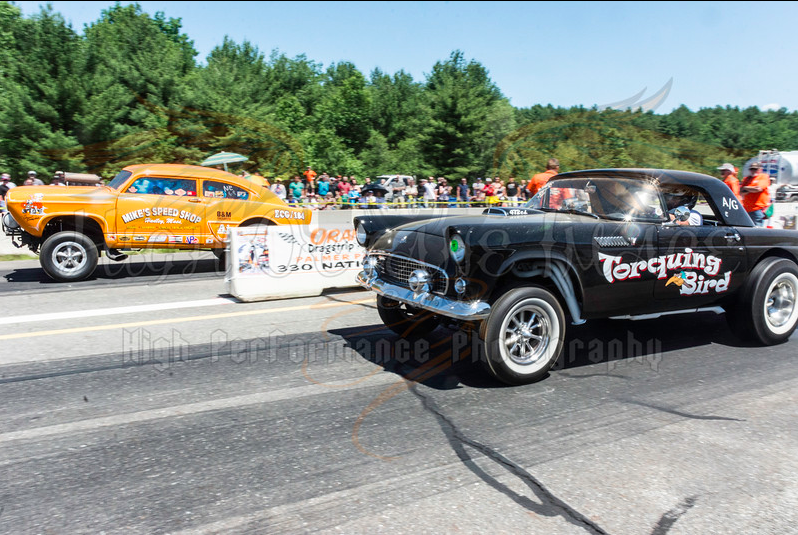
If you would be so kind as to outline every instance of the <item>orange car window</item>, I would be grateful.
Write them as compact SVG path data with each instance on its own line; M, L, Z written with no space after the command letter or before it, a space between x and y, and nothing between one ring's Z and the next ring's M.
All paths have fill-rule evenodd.
M180 179L149 177L143 177L134 181L125 192L140 194L148 194L174 196L196 196L196 180L190 179Z
M237 186L223 182L206 180L203 184L203 195L206 197L243 200L247 200L249 196L247 190Z

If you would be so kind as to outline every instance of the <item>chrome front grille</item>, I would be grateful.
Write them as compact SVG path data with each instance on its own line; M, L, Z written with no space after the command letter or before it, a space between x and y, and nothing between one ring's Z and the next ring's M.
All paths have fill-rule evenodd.
M441 268L416 260L402 256L387 254L375 254L378 260L377 269L378 275L385 281L408 288L409 287L408 280L413 271L419 269L423 269L427 271L431 278L431 287L433 292L441 294L445 294L448 287L448 276Z

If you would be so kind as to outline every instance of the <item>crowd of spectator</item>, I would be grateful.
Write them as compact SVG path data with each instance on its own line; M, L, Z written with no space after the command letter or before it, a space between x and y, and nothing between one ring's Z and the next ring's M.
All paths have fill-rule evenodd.
M276 195L290 204L304 205L312 209L325 210L359 208L408 208L518 206L526 202L534 193L527 180L517 181L512 176L504 180L499 177L489 178L477 178L471 182L464 177L453 183L444 177L431 177L419 179L395 175L377 178L365 177L362 181L353 176L332 176L326 173L317 174L309 168L301 175L297 175L288 181L276 180L269 187Z
M276 195L290 204L303 205L311 209L324 210L363 208L414 208L457 207L518 206L525 203L550 176L541 179L542 173L529 180L516 181L512 176L505 180L497 176L490 178L477 178L471 182L466 177L452 182L444 177L430 177L417 180L413 177L397 175L372 179L368 176L359 181L355 176L318 174L308 166L305 171L289 180L273 180L269 187ZM7 172L0 175L0 203L8 190L16 186ZM45 185L35 171L29 171L22 185ZM64 171L56 171L50 183L55 186L65 186Z

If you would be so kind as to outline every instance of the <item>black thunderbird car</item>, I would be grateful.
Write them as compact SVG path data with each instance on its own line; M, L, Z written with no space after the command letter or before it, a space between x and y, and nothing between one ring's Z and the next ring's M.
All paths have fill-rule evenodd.
M355 219L358 241L368 250L357 282L378 294L378 309L382 321L399 335L425 334L447 319L478 326L489 371L499 380L512 384L530 383L544 376L560 356L568 323L579 324L589 319L650 314L721 306L736 334L767 346L787 341L798 322L798 231L757 228L731 191L721 180L692 172L644 169L583 170L557 175L522 208L487 208L481 215L437 217L389 215L362 216Z

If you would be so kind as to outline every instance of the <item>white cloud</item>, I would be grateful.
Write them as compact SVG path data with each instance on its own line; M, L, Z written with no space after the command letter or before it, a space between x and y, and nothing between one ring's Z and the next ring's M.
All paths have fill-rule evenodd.
M781 108L781 105L777 103L772 103L764 105L761 109L764 111L773 110L777 110Z

